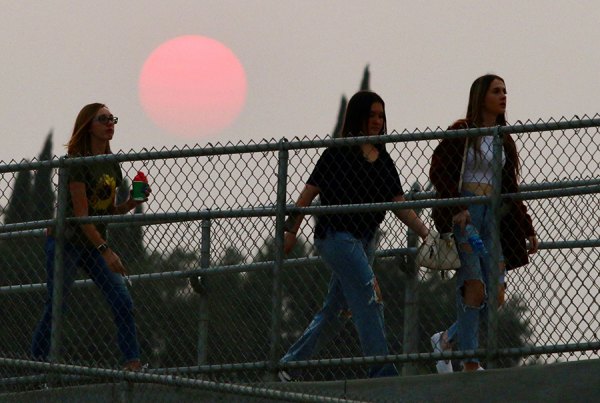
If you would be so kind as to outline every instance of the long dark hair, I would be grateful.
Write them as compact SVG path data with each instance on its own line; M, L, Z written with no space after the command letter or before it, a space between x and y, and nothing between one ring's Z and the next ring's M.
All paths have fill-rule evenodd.
M466 119L469 125L473 125L477 127L481 126L483 122L482 114L485 104L485 97L493 81L497 79L505 83L503 78L494 74L486 74L476 79L471 86L469 96ZM520 165L516 148L516 144L510 135L504 135L503 141L508 163L506 166L509 169L514 169L517 178L519 177ZM476 137L474 141L470 141L476 155L481 152L481 137ZM507 124L505 112L496 116L496 124L502 126L506 126Z
M497 79L504 83L504 79L494 74L487 74L476 79L471 86L469 96L466 119L471 123L477 126L481 126L483 122L482 114L485 104L485 99L492 82ZM497 115L496 122L497 125L505 126L507 124L505 113Z
M366 136L368 133L364 133L370 114L372 105L375 103L381 103L384 111L384 123L380 134L386 133L387 127L387 122L385 112L385 104L382 98L377 93L370 91L364 90L356 93L352 96L348 103L345 113L344 121L341 133L342 137Z
M90 138L92 121L99 110L107 105L100 103L91 103L83 107L78 114L76 119L71 137L67 145L67 152L69 156L88 156L92 154L91 147L91 142ZM111 153L109 142L107 142L107 146L105 151L106 155Z

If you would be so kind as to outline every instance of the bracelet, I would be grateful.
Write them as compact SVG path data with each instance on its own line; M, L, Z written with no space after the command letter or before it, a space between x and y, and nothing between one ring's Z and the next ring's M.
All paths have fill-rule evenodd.
M97 251L101 254L105 252L105 251L109 249L109 247L107 243L103 243L96 247Z

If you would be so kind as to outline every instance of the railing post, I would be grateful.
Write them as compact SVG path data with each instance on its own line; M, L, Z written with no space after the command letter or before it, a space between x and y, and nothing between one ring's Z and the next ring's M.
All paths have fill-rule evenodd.
M199 295L200 299L199 304L199 318L198 341L197 353L198 353L197 361L199 366L206 364L207 360L208 334L209 318L207 281L206 277L197 276L192 278L192 285L194 289ZM200 259L200 268L205 269L210 266L210 249L211 223L210 219L203 219L201 222L201 236Z
M492 247L490 253L490 260L491 260L488 283L490 284L487 303L488 315L487 334L486 359L488 368L497 368L498 336L498 300L499 276L500 272L498 263L500 256L500 214L501 192L502 166L503 140L499 132L499 126L496 126L493 133L493 161L492 168L493 186L490 206L492 213Z
M405 273L406 277L404 307L403 351L404 354L417 353L419 346L419 307L418 284L418 268L415 260L415 256L410 254L406 256L406 269ZM416 233L409 228L407 231L407 247L417 247L418 243L418 237ZM413 363L404 363L402 370L402 375L413 375L417 373L417 366ZM416 193L421 191L420 183L416 182L412 185L411 196Z
M275 236L274 240L275 250L273 273L272 316L271 335L271 346L269 359L271 368L270 379L276 380L276 367L278 363L281 346L282 294L282 269L284 258L283 244L284 232L285 210L287 202L287 172L288 168L289 152L285 145L287 139L283 138L280 142L280 147L278 155L278 171L277 192L276 209Z
M65 157L61 157L58 172L57 212L56 215L56 225L54 233L55 241L55 246L54 267L52 275L53 280L52 299L52 311L51 334L49 358L49 362L58 363L61 357L63 310L64 268L65 235L66 217L66 212L68 200L68 173L64 163Z

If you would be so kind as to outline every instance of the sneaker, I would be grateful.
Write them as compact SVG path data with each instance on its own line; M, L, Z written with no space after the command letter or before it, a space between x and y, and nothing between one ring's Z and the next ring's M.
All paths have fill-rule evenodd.
M142 365L141 361L139 359L135 359L125 363L122 368L122 370L126 371L139 372L147 368L147 365Z
M280 381L285 383L290 382L296 382L297 380L293 377L285 370L280 370L278 373L278 377L280 380Z
M438 353L445 351L450 351L452 348L445 348L447 349L442 348L442 339L445 332L446 331L442 331L435 334L430 338L431 344L433 348L433 352ZM453 369L452 364L450 360L440 360L436 362L436 366L437 372L441 374L444 373L452 373Z
M486 371L484 370L486 369L479 365L475 368L469 368L469 370L466 369L464 363L463 364L463 372L469 372Z

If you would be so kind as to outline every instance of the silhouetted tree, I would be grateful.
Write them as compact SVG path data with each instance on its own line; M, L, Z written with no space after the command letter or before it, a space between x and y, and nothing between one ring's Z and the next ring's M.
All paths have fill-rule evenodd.
M347 105L347 98L343 94L338 112L336 124L332 133L334 138L341 137L341 133L345 112ZM363 75L360 86L360 90L370 90L370 78L369 65L367 65L364 70Z
M367 65L364 70L363 74L363 78L361 82L360 89L361 90L369 90L370 88L370 76L369 65Z
M53 217L54 213L55 192L52 180L53 169L49 167L43 167L38 169L35 175L31 197L33 205L31 220L38 220L49 219ZM38 159L40 161L50 161L52 158L52 138L53 134L50 130Z
M36 322L39 318L46 292L29 292L25 293L7 293L0 295L0 315L4 323L0 328L0 344L3 356L26 357L30 347L31 333ZM52 168L40 168L33 177L32 171L27 170L16 173L11 196L3 218L5 223L19 223L34 220L52 218L55 198L52 183ZM45 278L44 237L18 237L0 241L0 285L22 285L42 282ZM52 159L52 132L47 137L38 160L48 160Z
M337 138L341 137L341 133L343 124L344 116L347 105L347 99L345 95L342 95L340 106L338 113L337 121L335 127L333 131L333 138Z
M18 172L14 181L13 190L10 200L5 213L5 224L19 223L28 221L31 217L32 207L31 188L32 190L32 178L31 171L27 170L23 170Z

